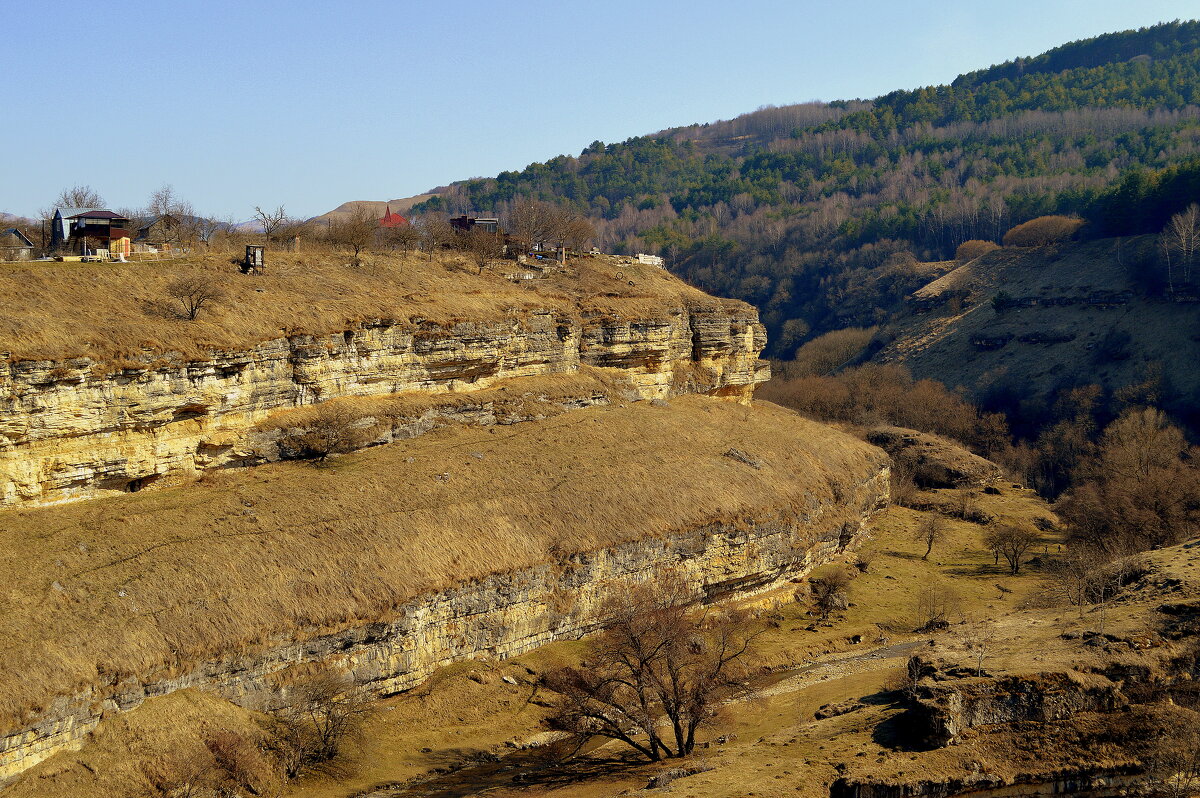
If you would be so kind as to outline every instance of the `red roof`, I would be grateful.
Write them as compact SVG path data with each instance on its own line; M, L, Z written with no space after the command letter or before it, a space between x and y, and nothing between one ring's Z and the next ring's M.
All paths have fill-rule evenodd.
M389 228L402 227L409 224L408 220L401 215L392 213L388 205L385 214L379 221L380 228Z

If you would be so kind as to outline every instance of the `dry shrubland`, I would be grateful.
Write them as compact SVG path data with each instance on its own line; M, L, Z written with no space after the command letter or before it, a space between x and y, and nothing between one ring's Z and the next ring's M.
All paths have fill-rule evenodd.
M759 389L757 396L793 409L822 421L853 423L866 426L891 425L939 434L960 441L985 454L993 453L1007 446L1010 438L1002 415L981 413L961 396L946 389L942 384L932 380L915 380L904 366L869 364L829 376L806 376L791 378L776 378Z

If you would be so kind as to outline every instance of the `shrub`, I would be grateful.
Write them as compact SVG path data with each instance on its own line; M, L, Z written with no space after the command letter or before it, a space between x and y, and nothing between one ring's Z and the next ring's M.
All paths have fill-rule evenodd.
M999 248L999 245L991 241L977 239L973 239L964 242L957 247L955 254L955 260L961 262L971 261Z
M812 602L814 608L822 619L826 618L834 611L846 609L848 605L848 588L853 577L850 571L844 567L835 567L819 577L813 577L809 582Z
M797 351L794 361L786 367L788 375L797 377L830 374L853 359L863 351L873 338L877 328L861 328L853 327L829 332L803 344Z
M1084 223L1083 219L1056 215L1039 217L1015 226L1005 233L1003 240L1004 246L1035 247L1070 240Z
M331 454L348 452L363 448L378 435L378 423L355 414L345 403L333 401L316 406L312 419L282 432L278 441L280 455L285 459L315 459L321 463Z

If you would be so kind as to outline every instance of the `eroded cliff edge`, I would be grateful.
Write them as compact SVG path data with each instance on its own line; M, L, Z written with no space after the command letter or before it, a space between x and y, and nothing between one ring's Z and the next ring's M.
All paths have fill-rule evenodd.
M854 541L866 520L888 497L887 459L882 451L769 404L748 405L685 395L660 406L640 403L589 408L511 427L447 426L413 439L340 458L331 469L288 462L225 472L190 486L10 514L4 543L23 554L2 567L10 603L0 630L13 644L0 653L0 774L10 778L58 750L79 745L101 718L181 687L199 686L253 708L271 704L277 675L298 662L327 661L343 665L383 695L410 687L441 665L469 657L510 655L591 629L599 601L621 587L671 570L683 574L699 598L767 589L804 573ZM752 464L727 454L734 449L752 456Z
M257 464L269 458L250 440L255 426L275 413L336 398L475 391L506 379L578 373L582 366L620 370L630 398L663 398L690 391L746 397L770 372L758 357L766 343L764 329L751 305L708 297L653 267L639 267L610 259L589 259L566 273L518 286L501 278L463 274L440 263L408 263L382 285L377 304L323 310L300 330L279 335L281 310L271 305L300 291L301 278L242 279L225 290L244 294L209 324L165 319L119 304L112 312L129 318L87 321L89 313L112 298L99 289L78 294L79 329L35 306L0 325L0 349L10 350L0 370L0 506L43 504L137 490L163 478L186 477L211 468ZM228 269L211 273L198 266L207 279L229 281ZM61 300L72 284L64 281L46 301ZM130 290L162 275L138 274ZM66 357L73 336L79 357ZM41 328L62 326L57 339ZM235 317L240 312L250 318L240 327Z

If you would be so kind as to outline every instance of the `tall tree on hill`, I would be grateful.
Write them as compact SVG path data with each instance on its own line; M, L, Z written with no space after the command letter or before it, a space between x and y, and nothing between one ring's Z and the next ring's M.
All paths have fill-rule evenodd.
M1176 275L1180 284L1187 285L1191 283L1193 268L1200 250L1200 205L1192 203L1183 211L1173 215L1160 235L1160 243L1167 262L1168 291L1174 292L1176 285Z

